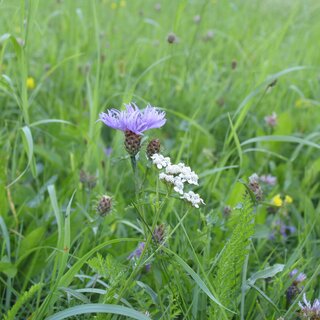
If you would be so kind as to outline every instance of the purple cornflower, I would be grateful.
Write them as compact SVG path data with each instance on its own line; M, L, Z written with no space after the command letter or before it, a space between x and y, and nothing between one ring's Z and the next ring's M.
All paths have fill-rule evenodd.
M260 181L268 185L272 186L276 185L277 181L277 178L276 177L269 174L268 175L264 175L260 176Z
M277 115L274 111L271 115L265 117L264 119L266 123L268 126L273 128L274 127L277 125Z
M130 131L138 135L143 135L143 132L150 129L162 127L166 121L165 116L165 112L157 110L156 108L149 105L144 109L140 110L135 103L130 103L125 105L127 110L121 111L114 109L108 110L107 113L100 113L99 117L101 121L108 126L115 129L123 131Z
M301 315L303 318L304 319L313 319L315 320L320 319L320 301L319 299L315 299L312 305L306 298L306 294L304 292L303 297L303 303L301 302L299 302L299 306L301 309Z

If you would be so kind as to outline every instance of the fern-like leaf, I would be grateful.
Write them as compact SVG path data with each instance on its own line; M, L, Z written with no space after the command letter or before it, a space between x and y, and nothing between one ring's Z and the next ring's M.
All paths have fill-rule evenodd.
M20 318L16 316L21 307L25 305L25 303L29 300L40 290L43 285L43 283L39 283L34 285L28 290L21 295L19 297L15 304L12 307L4 318L4 320L12 320Z
M222 253L217 266L217 271L215 279L219 301L225 306L231 309L235 309L237 304L237 295L240 291L241 281L240 273L241 273L245 258L248 253L250 239L254 232L254 215L256 202L254 200L250 192L246 191L242 205L239 209L240 211L239 220L231 236ZM218 317L219 310L218 308L214 314Z

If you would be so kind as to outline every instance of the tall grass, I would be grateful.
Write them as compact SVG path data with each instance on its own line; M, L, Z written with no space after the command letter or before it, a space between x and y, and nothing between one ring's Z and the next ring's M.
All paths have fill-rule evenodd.
M7 319L92 319L92 313L99 319L147 318L149 314L152 319L279 319L298 319L299 302L304 292L311 301L319 296L319 247L320 223L319 190L319 137L320 103L318 35L320 6L317 0L183 1L156 1L67 0L47 1L2 0L0 5L0 314ZM197 189L207 204L199 209L191 208L176 196L168 194L162 183L157 181L157 170L150 165L141 152L139 170L147 175L140 182L144 189L137 196L130 161L124 150L122 133L97 123L99 113L111 107L119 108L131 100L144 107L148 102L166 111L167 123L163 128L146 132L144 141L159 137L163 153L177 163L181 161L191 166L200 175L200 185ZM253 211L244 184L255 171L259 175L270 173L278 179L273 187L263 185L264 199ZM286 294L292 282L289 274L295 267L309 276L292 300L288 301ZM112 213L100 218L96 210L96 203L103 193L113 198ZM150 232L160 223L166 226L166 244L155 245ZM135 264L127 258L142 240L149 245ZM290 195L294 201L279 208L271 205L275 194ZM273 129L267 126L263 117L277 112L278 124ZM284 237L280 233L279 219L296 230ZM80 180L81 172L97 178L94 187ZM166 37L173 32L179 40L170 45ZM29 76L35 80L35 87L27 86ZM111 155L106 155L105 148L112 148Z

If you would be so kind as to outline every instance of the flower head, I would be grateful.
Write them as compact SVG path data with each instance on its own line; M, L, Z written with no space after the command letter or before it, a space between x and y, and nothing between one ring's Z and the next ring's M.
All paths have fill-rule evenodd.
M162 169L162 168L166 167L171 164L170 158L168 157L164 157L163 155L159 154L153 154L151 157L151 158L153 162L157 167L158 169Z
M264 118L265 122L268 126L273 128L274 127L277 125L277 115L274 111L271 115L267 116Z
M284 200L286 204L291 204L293 201L292 197L291 197L288 195L286 195L285 198L285 200Z
M282 201L280 194L278 194L272 198L272 204L278 207L281 207L283 203L283 199Z
M126 106L126 110L122 111L115 109L108 110L107 113L100 113L99 117L101 121L108 126L115 129L123 131L130 131L138 135L142 135L144 131L155 128L159 128L163 126L166 121L165 116L165 112L160 111L148 104L145 109L141 110L133 103L124 105Z
M248 183L249 188L253 193L257 201L258 201L262 200L263 194L261 187L259 183L259 176L255 173L249 177L249 185Z
M315 320L320 319L320 301L319 299L315 299L312 305L306 298L306 294L304 292L303 297L303 302L299 302L299 306L301 309L301 315L303 319L313 319Z
M203 200L199 195L199 194L194 193L193 191L189 191L189 192L183 194L183 196L181 198L186 200L191 203L193 207L199 208L199 204L205 204Z
M147 147L146 153L148 158L151 159L151 157L155 154L159 154L160 150L160 140L158 139L154 139L150 141Z
M140 258L140 257L142 253L145 248L145 242L140 242L135 250L128 256L128 260L136 259Z
M35 88L35 81L33 77L28 77L26 83L27 88L31 90Z
M277 181L277 178L276 177L269 174L268 175L264 175L260 176L260 181L268 185L272 186L276 185Z
M298 269L293 269L289 274L290 277L293 278L294 278L293 283L296 285L302 282L307 278L306 274L305 274L301 272L298 275Z
M185 163L171 164L170 158L156 153L151 156L152 163L156 165L158 169L164 169L164 172L160 172L159 179L173 186L174 190L182 196L180 198L185 200L191 203L194 207L199 208L199 204L205 205L204 201L200 198L199 194L194 193L193 191L185 192L184 190L185 184L195 185L199 186L198 181L199 177L192 169L184 164Z
M111 197L104 195L103 195L99 201L97 206L97 210L100 215L101 216L105 216L111 211L112 205L112 201Z

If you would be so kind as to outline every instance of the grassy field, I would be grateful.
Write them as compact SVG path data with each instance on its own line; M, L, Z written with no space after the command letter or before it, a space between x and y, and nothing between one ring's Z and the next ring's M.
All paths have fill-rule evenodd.
M320 184L320 57L319 53L320 3L316 0L214 0L149 1L135 0L50 0L1 0L0 8L0 318L7 319L162 319L320 319L320 306L310 307L300 304L304 294L311 303L320 297L319 275L320 271ZM124 110L124 103L135 102L142 110L149 103L167 113L164 127L144 132L135 170L125 149L123 132L111 128L98 121L99 113L111 108ZM199 194L205 203L198 208L192 206L159 177L160 170L144 155L150 139L160 139L161 154L170 157L172 163L184 163L199 175L199 184L187 188Z

